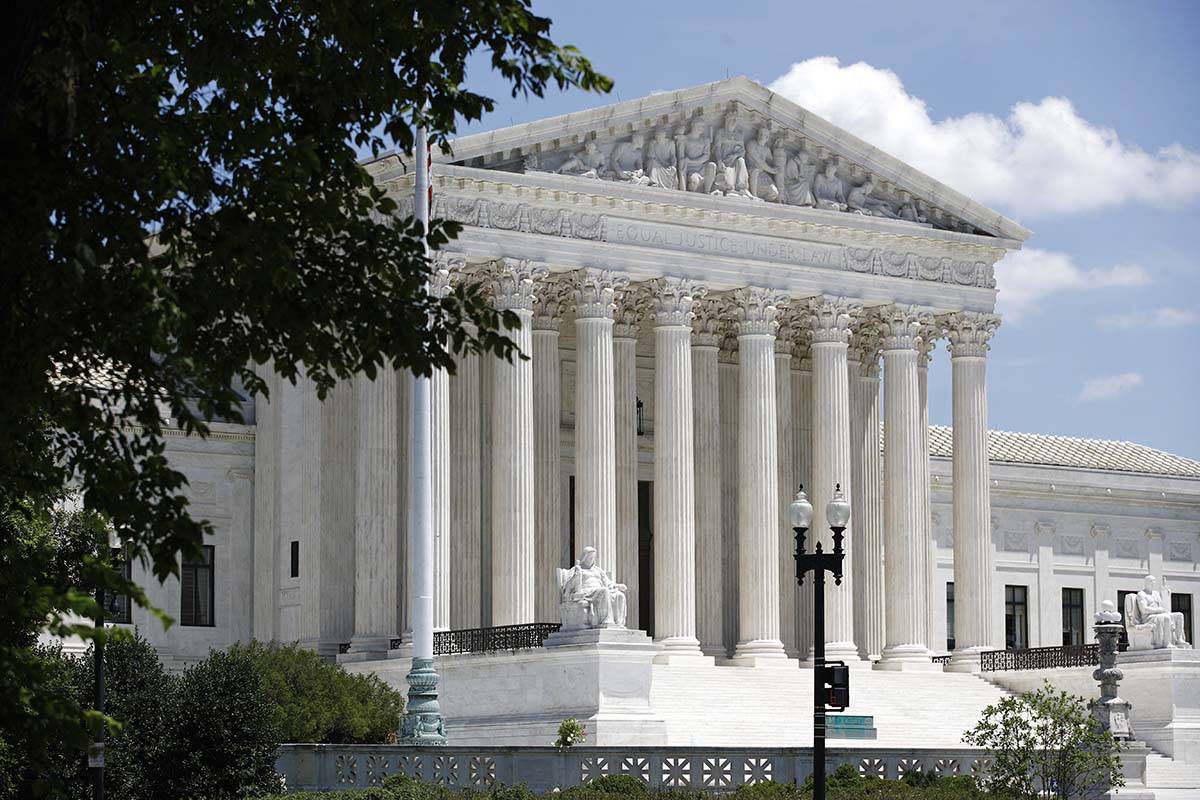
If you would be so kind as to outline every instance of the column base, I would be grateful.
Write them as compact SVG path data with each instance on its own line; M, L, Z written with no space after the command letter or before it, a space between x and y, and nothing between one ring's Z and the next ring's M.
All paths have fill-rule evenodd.
M787 658L781 641L777 639L757 639L738 643L732 658L722 662L728 666L755 667L795 668L797 663Z
M713 663L713 658L701 650L699 640L691 636L674 636L655 640L655 644L660 648L660 652L655 655L653 662L659 664L694 664Z
M877 670L888 671L918 671L929 672L942 671L942 665L932 663L932 654L924 645L916 644L885 647L880 661L874 663L873 668Z
M337 655L336 659L337 663L349 663L388 658L390 651L391 636L356 636L352 638L348 652Z
M828 642L825 646L825 657L826 661L843 661L848 665L864 662L856 645L852 642Z
M985 648L961 648L952 652L950 662L944 666L944 671L958 673L979 673L981 669L981 654Z

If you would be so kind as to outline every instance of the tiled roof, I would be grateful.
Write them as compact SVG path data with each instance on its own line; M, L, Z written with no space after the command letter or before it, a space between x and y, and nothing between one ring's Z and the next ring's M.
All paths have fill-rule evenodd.
M1200 478L1200 462L1134 443L992 430L989 434L989 459L993 462L1057 466L1159 475ZM947 426L930 426L930 456L950 458L952 454L952 429Z

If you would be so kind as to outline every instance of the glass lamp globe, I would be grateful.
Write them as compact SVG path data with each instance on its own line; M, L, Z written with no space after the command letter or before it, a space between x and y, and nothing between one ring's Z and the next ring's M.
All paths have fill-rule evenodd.
M803 528L808 529L811 525L813 509L805 494L802 486L789 507L789 515L792 528Z
M837 483L833 497L826 507L826 518L827 522L831 528L845 528L849 521L851 509L840 488L840 484Z

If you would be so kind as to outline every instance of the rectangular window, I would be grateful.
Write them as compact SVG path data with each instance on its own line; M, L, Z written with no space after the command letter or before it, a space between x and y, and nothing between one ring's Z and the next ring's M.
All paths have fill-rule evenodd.
M1028 611L1027 586L1011 585L1005 585L1005 642L1007 650L1022 650L1028 648Z
M131 624L131 599L126 595L105 594L104 613L106 621L117 624ZM113 567L127 580L131 578L131 562L123 549L115 548L111 551Z
M1084 644L1084 590L1080 588L1063 588L1061 601L1062 607L1062 645L1067 646L1079 646Z
M947 651L952 652L955 648L955 622L954 611L955 607L954 588L954 582L947 582L946 587L946 643Z
M1117 610L1122 616L1123 622L1126 616L1125 607L1126 597L1130 595L1137 595L1137 590L1126 591L1120 589L1117 593ZM1128 644L1127 632L1123 624L1120 631L1119 650L1123 651L1127 649Z
M184 626L214 626L214 546L203 546L200 557L195 560L185 558L181 571L181 605L180 624Z
M1184 621L1184 634L1187 642L1194 643L1192 636L1192 594L1171 593L1171 611L1182 613Z
M299 553L300 543L297 539L290 542L290 577L295 578L299 577Z

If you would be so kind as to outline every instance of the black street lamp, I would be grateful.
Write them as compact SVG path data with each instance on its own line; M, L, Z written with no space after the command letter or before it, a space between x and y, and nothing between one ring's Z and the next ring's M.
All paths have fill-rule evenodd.
M801 487L789 509L790 521L795 533L796 547L795 556L797 581L802 587L806 572L812 571L814 575L814 673L814 729L813 772L814 800L824 800L826 795L825 768L826 710L842 711L849 703L848 669L843 662L836 662L826 665L824 648L825 572L830 571L837 586L842 584L844 557L843 538L850 516L850 506L837 484L832 500L826 506L826 519L833 533L834 548L832 553L823 553L821 542L817 541L811 554L805 552L805 534L810 528L813 509Z

